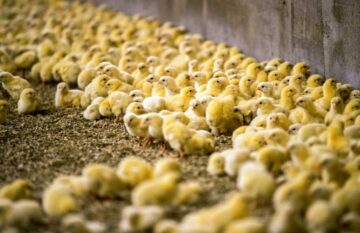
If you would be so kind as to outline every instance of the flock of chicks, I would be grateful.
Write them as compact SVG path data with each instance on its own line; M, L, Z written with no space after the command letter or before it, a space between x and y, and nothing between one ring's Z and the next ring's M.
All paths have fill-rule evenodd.
M80 198L87 194L102 198L131 197L132 206L124 208L119 226L121 232L135 232L152 228L159 233L174 232L215 232L265 232L276 233L299 232L360 232L360 178L360 91L347 84L343 84L316 74L311 74L309 65L303 62L292 64L277 58L262 62L244 55L236 48L204 39L199 35L187 34L183 28L166 23L162 24L153 18L131 17L86 3L62 1L38 1L31 5L22 0L0 1L3 13L0 17L0 78L4 96L18 100L18 114L36 113L41 107L41 101L29 82L58 82L55 97L55 107L60 108L68 107L83 108L84 119L97 120L103 117L114 117L116 122L122 119L130 135L146 139L146 143L159 142L164 149L168 145L181 156L209 154L215 151L214 135L232 134L233 148L211 154L207 169L211 175L228 175L236 178L236 185L239 190L217 205L188 214L179 222L165 219L164 205L179 205L197 202L202 187L196 182L181 182L181 168L176 160L166 159L153 167L144 161L136 158L123 159L117 170L98 164L87 165L81 176L59 177L43 192L42 207L35 201L23 200L30 185L22 179L4 187L0 193L0 226L19 224L27 227L29 222L42 220L43 209L48 216L63 217L63 224L73 232L99 232L105 229L100 223L87 222L81 216L68 214L79 209ZM6 123L6 115L10 106L3 98L0 102L0 123ZM272 216L263 219L255 210L271 209Z

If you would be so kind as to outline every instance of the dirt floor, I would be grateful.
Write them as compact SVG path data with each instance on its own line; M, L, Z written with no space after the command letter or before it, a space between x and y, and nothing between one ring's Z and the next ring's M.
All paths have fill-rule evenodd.
M36 85L37 90L43 101L43 111L36 115L18 115L16 111L16 102L11 102L11 113L6 123L0 126L0 186L19 178L29 179L33 183L36 199L40 200L42 190L56 177L61 174L80 174L83 167L90 163L103 163L115 167L125 156L136 156L141 157L153 163L162 157L169 156L171 150L164 153L159 152L159 145L153 145L149 147L143 147L142 142L128 135L122 123L115 123L113 119L104 119L94 122L84 120L80 110L68 109L57 110L54 106L55 85ZM235 182L228 177L213 177L207 174L206 169L208 156L190 156L182 161L184 172L184 180L195 179L201 183L205 191L200 200L197 204L169 210L169 216L179 219L186 213L195 209L211 205L223 199L225 194L235 188ZM82 211L88 219L104 222L109 228L108 232L117 232L117 226L120 219L121 207L130 204L129 200L101 200L91 199L82 203ZM42 225L35 225L22 232L63 232L58 222L52 220ZM217 150L230 147L231 141L229 137L222 136L217 139Z

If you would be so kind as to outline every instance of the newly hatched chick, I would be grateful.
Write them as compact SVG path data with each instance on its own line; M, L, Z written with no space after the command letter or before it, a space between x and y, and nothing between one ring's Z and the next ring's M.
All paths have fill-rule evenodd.
M123 159L118 166L116 173L123 181L131 187L135 187L146 180L151 179L153 176L153 170L150 164L145 161L145 160L135 157L128 157L124 159Z
M155 233L178 233L178 223L174 220L167 219L163 219L158 222L157 223L154 228L153 231Z
M268 232L271 233L301 233L306 232L303 221L302 222L301 216L298 210L289 204L285 204L278 210L276 210L270 222Z
M146 113L146 112L143 105L141 104L143 103L136 102L132 102L134 103L130 103L126 109L126 114L133 114L140 115Z
M306 87L317 87L322 86L325 80L324 77L318 74L313 74L309 76L306 82Z
M245 149L230 149L222 152L225 156L225 166L224 166L226 174L233 177L234 176L236 176L239 170L239 169L243 163L250 159L250 151L249 151Z
M78 203L74 197L71 191L67 186L59 184L53 184L55 185L50 185L44 192L42 198L42 205L44 210L48 215L53 216L62 216L69 213L76 211L78 208Z
M123 92L128 93L134 89L132 86L132 85L126 83L120 80L116 79L113 78L113 79L108 80L105 85L108 91L108 95L109 94L115 91L119 91Z
M94 79L91 82L87 87L86 85L85 91L84 89L85 94L90 96L91 100L92 100L97 97L103 97L107 96L108 92L106 85L106 84L110 79L111 78L105 75L101 75L99 76L98 76Z
M181 183L178 185L176 193L172 201L172 205L179 206L188 204L192 204L198 201L199 200L202 189L201 185L197 182L193 181L189 181L187 182Z
M166 107L166 100L164 97L158 96L150 96L148 97L147 97L143 100L142 104L147 112L160 112L160 111L165 109Z
M240 167L237 180L237 186L241 191L258 200L263 200L267 201L270 200L275 189L275 181L271 174L261 165L254 162L246 162Z
M141 124L141 118L135 114L133 113L129 113L131 114L126 114L124 117L124 122L127 132L132 136L143 137L147 137L147 127Z
M164 137L162 129L163 123L163 119L159 114L153 113L147 113L141 121L140 125L146 128L147 128L148 133L147 137L148 135L152 141L153 140L160 142L164 139Z
M66 230L67 232L72 233L105 233L106 231L106 226L103 224L99 222L91 221L86 220L82 215L74 214L70 214L62 219L62 225Z
M80 89L84 90L89 83L96 77L96 69L91 67L92 68L86 68L82 70L79 74L77 81L77 84Z
M208 173L212 175L221 175L225 174L225 153L221 152L214 152L210 157L208 161L207 170Z
M89 164L83 169L82 174L85 179L85 181L90 192L100 197L117 197L121 195L126 189L126 184L122 179L118 177L116 173L112 168L102 164Z
M41 102L39 97L37 95L35 90L31 88L25 88L21 93L20 98L18 102L18 113L21 114L29 114L37 112L39 110Z
M77 82L78 75L80 74L81 70L80 66L75 62L71 61L63 61L63 62L56 64L60 66L58 66L57 73L59 75L60 79L61 80L68 84L76 84Z
M57 87L55 97L55 107L59 108L62 107L80 107L81 105L81 99L84 93L83 91L77 90L70 90L70 89L67 83L63 82L62 82L57 85Z
M306 216L306 221L307 229L311 232L330 232L336 230L336 217L332 208L329 202L323 200L319 200L315 202L307 209Z
M335 97L331 99L330 104L330 109L328 113L326 115L324 121L326 125L330 125L333 120L337 117L342 114L344 107L342 99L339 97Z
M239 220L233 222L228 225L225 231L225 233L266 233L266 228L263 222L259 218L255 217L250 217L246 218Z
M256 160L258 163L263 165L267 170L276 175L279 174L284 163L289 160L289 157L283 147L276 145L265 145L267 146L261 148L256 152L254 156Z
M32 197L32 186L28 180L20 179L18 179L13 182L9 184L3 186L0 190L0 198L6 198L15 201L22 199L27 199L31 197Z
M162 76L159 81L165 88L165 92L167 97L170 96L177 94L179 92L179 88L176 83L174 78L173 78L169 76Z
M132 204L136 206L153 205L161 205L169 203L173 198L175 194L177 185L178 176L169 172L168 174L162 176L155 179L148 180L142 183L135 188L131 194L131 198Z
M21 201L14 202L8 214L7 219L8 224L25 228L25 227L29 227L30 223L36 222L39 223L43 222L44 216L40 206L36 201L30 200L19 200Z
M140 207L136 206L126 206L122 211L122 216L121 221L119 224L119 229L123 232L138 232L150 229L159 221L165 216L164 209L158 206L144 206Z
M31 88L31 87L30 83L26 80L18 76L13 76L11 73L7 72L1 72L0 75L0 81L2 84L2 86L8 93L13 99L18 100L23 90L27 88Z
M154 170L154 177L160 177L162 176L170 173L174 174L180 178L182 174L182 170L181 165L179 161L173 158L162 158L155 163Z
M91 104L84 110L83 115L83 117L88 120L93 121L97 120L101 118L101 115L99 111L99 104Z
M186 143L185 144L183 148L186 155L201 155L208 154L213 152L215 148L215 144L214 139L212 134L211 134L207 131L203 130L199 130L194 132L188 142Z
M0 99L0 124L4 123L6 120L9 110L9 103L5 100Z
M111 106L111 111L115 116L116 117L115 121L118 121L120 117L124 115L125 114L128 107L133 100L129 94L123 92L115 91L116 92L112 92L107 98L109 102L110 108Z
M166 108L171 111L176 111L185 112L188 107L190 102L195 95L195 89L192 87L186 87L182 89L181 89L180 93L176 95L166 98Z

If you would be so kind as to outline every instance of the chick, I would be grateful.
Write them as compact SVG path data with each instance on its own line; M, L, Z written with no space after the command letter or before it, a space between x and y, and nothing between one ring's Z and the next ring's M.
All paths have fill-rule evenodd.
M146 126L141 124L141 118L134 114L135 113L129 113L131 114L126 114L124 117L124 122L127 132L132 136L143 137L147 137L147 128Z
M128 157L124 159L123 159L118 166L116 173L121 179L122 180L131 187L135 187L141 183L153 177L153 169L150 164L143 160L139 158L133 157Z
M349 151L350 146L350 142L348 138L345 137L343 132L344 128L344 124L339 120L335 120L332 124L331 123L327 130L327 145L331 148L335 150L341 155L346 155Z
M328 125L337 117L343 112L343 108L344 108L342 99L339 97L335 97L331 99L330 105L330 109L328 113L326 115L324 121L326 125Z
M6 72L1 72L0 75L0 81L2 84L2 86L8 93L13 99L18 100L23 90L27 88L31 88L31 87L30 83L26 80L18 76L14 76L10 73Z
M337 90L336 85L336 81L332 79L327 79L323 85L322 87L323 91L323 97L319 99L314 103L321 108L328 110L330 107L330 103L332 98L336 96Z
M188 142L184 144L183 150L186 155L202 155L212 153L215 149L215 144L213 136L207 131L201 130L194 132Z
M31 88L25 88L21 93L20 98L18 102L18 109L17 109L19 114L29 114L37 112L39 110L41 102L39 97L37 95L35 90Z
M264 224L259 218L253 217L249 217L239 220L235 221L228 225L225 231L225 233L264 233L266 232L266 228Z
M19 200L21 201L14 202L11 209L8 214L7 218L7 222L11 225L18 226L25 228L25 227L29 227L29 224L35 222L35 223L39 223L43 222L44 216L40 206L36 201L30 200Z
M308 209L306 213L306 219L307 229L311 232L330 232L336 229L336 220L335 222L336 217L333 213L332 207L331 207L330 203L322 200L321 200L314 202Z
M160 78L159 82L163 85L165 89L165 93L167 97L170 96L177 94L179 92L179 88L176 83L174 78L173 78L169 76L164 76Z
M306 230L302 221L300 214L297 209L289 204L284 204L280 209L276 211L271 220L269 225L268 232L271 233L297 233L306 232Z
M27 69L31 68L34 63L36 63L37 59L38 59L37 56L36 52L32 50L30 50L22 53L15 57L14 62L17 67L24 70Z
M234 138L233 144L233 148L237 148L241 149L242 148L246 148L250 150L257 150L266 145L267 144L264 133L259 132L249 132L249 133L238 135L238 136Z
M324 77L318 74L313 74L309 76L306 83L306 87L317 87L322 86L325 80Z
M2 187L1 186L0 193L0 198L6 198L15 201L22 199L27 199L32 197L32 186L28 180L20 179L18 179L13 182Z
M290 140L289 135L285 130L279 128L275 128L267 131L266 140L268 145L275 145L286 146L289 140Z
M258 200L263 200L267 201L270 200L275 189L275 181L271 174L265 170L263 166L258 164L254 162L246 162L240 167L237 180L237 187L245 193L254 198Z
M115 91L119 91L123 92L128 93L133 90L133 89L132 85L126 83L120 80L116 79L111 79L107 81L105 87L106 85L107 91L108 89L108 94L109 94Z
M115 121L118 121L121 116L125 115L127 109L130 104L133 100L129 94L122 92L116 91L114 92L113 92L107 97L109 104L111 108L111 112L115 115L116 118Z
M68 176L64 175L60 175L54 180L52 184L54 185L58 185L57 184L65 186L70 189L72 194L73 194L77 197L81 197L85 196L89 192L85 178L81 176L72 176L74 175Z
M148 97L147 97L143 100L142 104L147 112L160 112L160 111L165 109L166 107L166 100L164 97L158 96L150 96Z
M279 174L284 163L289 160L289 157L285 150L280 146L272 145L267 145L256 152L254 156L256 160L259 164L262 164L267 170L276 175Z
M84 90L89 83L96 77L96 73L97 73L95 68L85 68L80 72L78 77L77 80L77 85L80 89Z
M136 187L131 194L131 198L132 204L136 206L153 205L161 205L169 203L173 198L176 192L177 183L178 177L174 174L170 173L165 175L164 175L155 179L145 181Z
M87 87L86 85L85 91L84 89L85 94L90 96L91 100L92 100L97 97L103 97L107 96L108 91L106 85L106 84L110 79L111 78L105 75L101 75L99 76L98 76L94 79L91 82Z
M221 152L225 154L225 162L224 169L227 175L232 176L232 177L236 176L242 164L250 159L250 151L249 151L245 149L231 149Z
M77 82L78 77L81 71L80 66L76 63L72 61L64 61L58 64L57 74L59 75L60 79L61 80L68 84L76 84Z
M149 113L142 119L140 125L147 128L148 133L147 137L148 135L152 141L153 140L160 142L164 139L163 131L162 130L163 122L163 118L158 114L153 113Z
M163 219L163 220L158 221L153 230L154 232L155 233L177 233L178 231L178 224L177 222L173 220Z
M42 204L43 208L46 213L47 214L51 216L62 216L69 213L76 211L79 208L78 203L74 197L71 191L68 187L58 184L54 184L56 185L50 185L44 192L42 198Z
M90 192L100 197L117 197L121 195L126 189L126 184L122 179L118 177L116 173L112 168L105 165L99 164L89 164L83 169L82 174L85 179L86 184Z
M310 66L304 62L298 62L300 63L296 63L293 68L291 72L292 75L296 74L307 75L309 70Z
M155 163L154 170L154 176L156 177L160 177L167 174L171 173L174 174L180 178L182 174L182 170L180 162L178 160L171 158L164 158L159 160Z
M210 156L207 167L207 172L212 175L221 175L225 174L225 153L221 152L215 152Z
M126 109L126 114L132 114L130 113L134 114L139 115L146 113L146 112L143 105L141 104L143 103L134 102L132 103L130 103Z
M259 97L256 102L256 106L258 107L257 112L256 112L258 116L265 115L267 115L273 112L285 112L285 108L284 110L282 107L274 105L272 98L264 97Z
M202 192L202 188L200 184L197 182L192 181L188 181L188 182L181 183L178 185L176 193L172 201L172 205L179 206L188 204L192 204L198 201Z
M57 87L55 97L55 107L59 108L62 107L69 107L67 106L80 107L81 105L81 99L84 94L84 92L79 90L70 90L70 89L67 83L63 82L62 82L57 85Z
M8 102L5 100L0 99L0 124L4 123L6 120L9 110L9 106L10 106Z
M122 219L119 225L119 229L123 232L138 232L151 229L152 227L164 217L164 211L161 207L153 205L154 206L144 206L140 207L136 206L129 206L125 207L122 211Z
M83 113L83 117L88 120L93 121L97 120L101 118L101 115L99 111L99 104L90 104L85 110Z
M281 91L280 101L280 105L286 110L289 111L295 108L295 102L293 98L297 92L296 88L292 86L285 86Z
M91 221L87 221L83 216L75 214L70 214L62 219L62 225L66 230L67 232L72 233L102 233L106 232L106 228L102 223L98 222Z

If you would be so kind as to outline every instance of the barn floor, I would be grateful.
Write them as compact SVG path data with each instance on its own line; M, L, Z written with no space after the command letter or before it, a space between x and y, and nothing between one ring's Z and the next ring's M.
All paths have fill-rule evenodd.
M53 179L62 174L71 175L80 174L83 167L90 163L103 163L115 167L125 156L136 156L141 157L153 163L161 157L170 156L171 150L164 153L159 152L159 145L152 145L148 147L142 147L142 141L128 135L122 123L115 123L113 119L102 119L95 122L91 122L84 119L80 110L68 109L56 110L53 101L55 94L55 85L37 85L36 89L43 101L43 111L36 115L18 115L16 111L16 102L11 102L11 113L5 124L0 125L0 186L13 181L18 178L29 179L33 185L36 199L40 201L41 194L45 187L50 184ZM201 183L205 191L199 202L194 205L169 210L170 216L179 220L184 214L195 209L211 205L223 199L226 193L235 189L235 183L228 177L213 177L207 174L206 169L208 156L191 156L182 160L185 180L195 179ZM117 232L117 226L120 219L121 208L125 205L131 204L129 200L98 200L94 199L86 200L82 205L82 211L88 219L104 222L109 228L109 232ZM41 225L35 225L22 232L63 232L57 220L49 220ZM230 147L231 141L229 137L222 136L217 139L217 151Z

